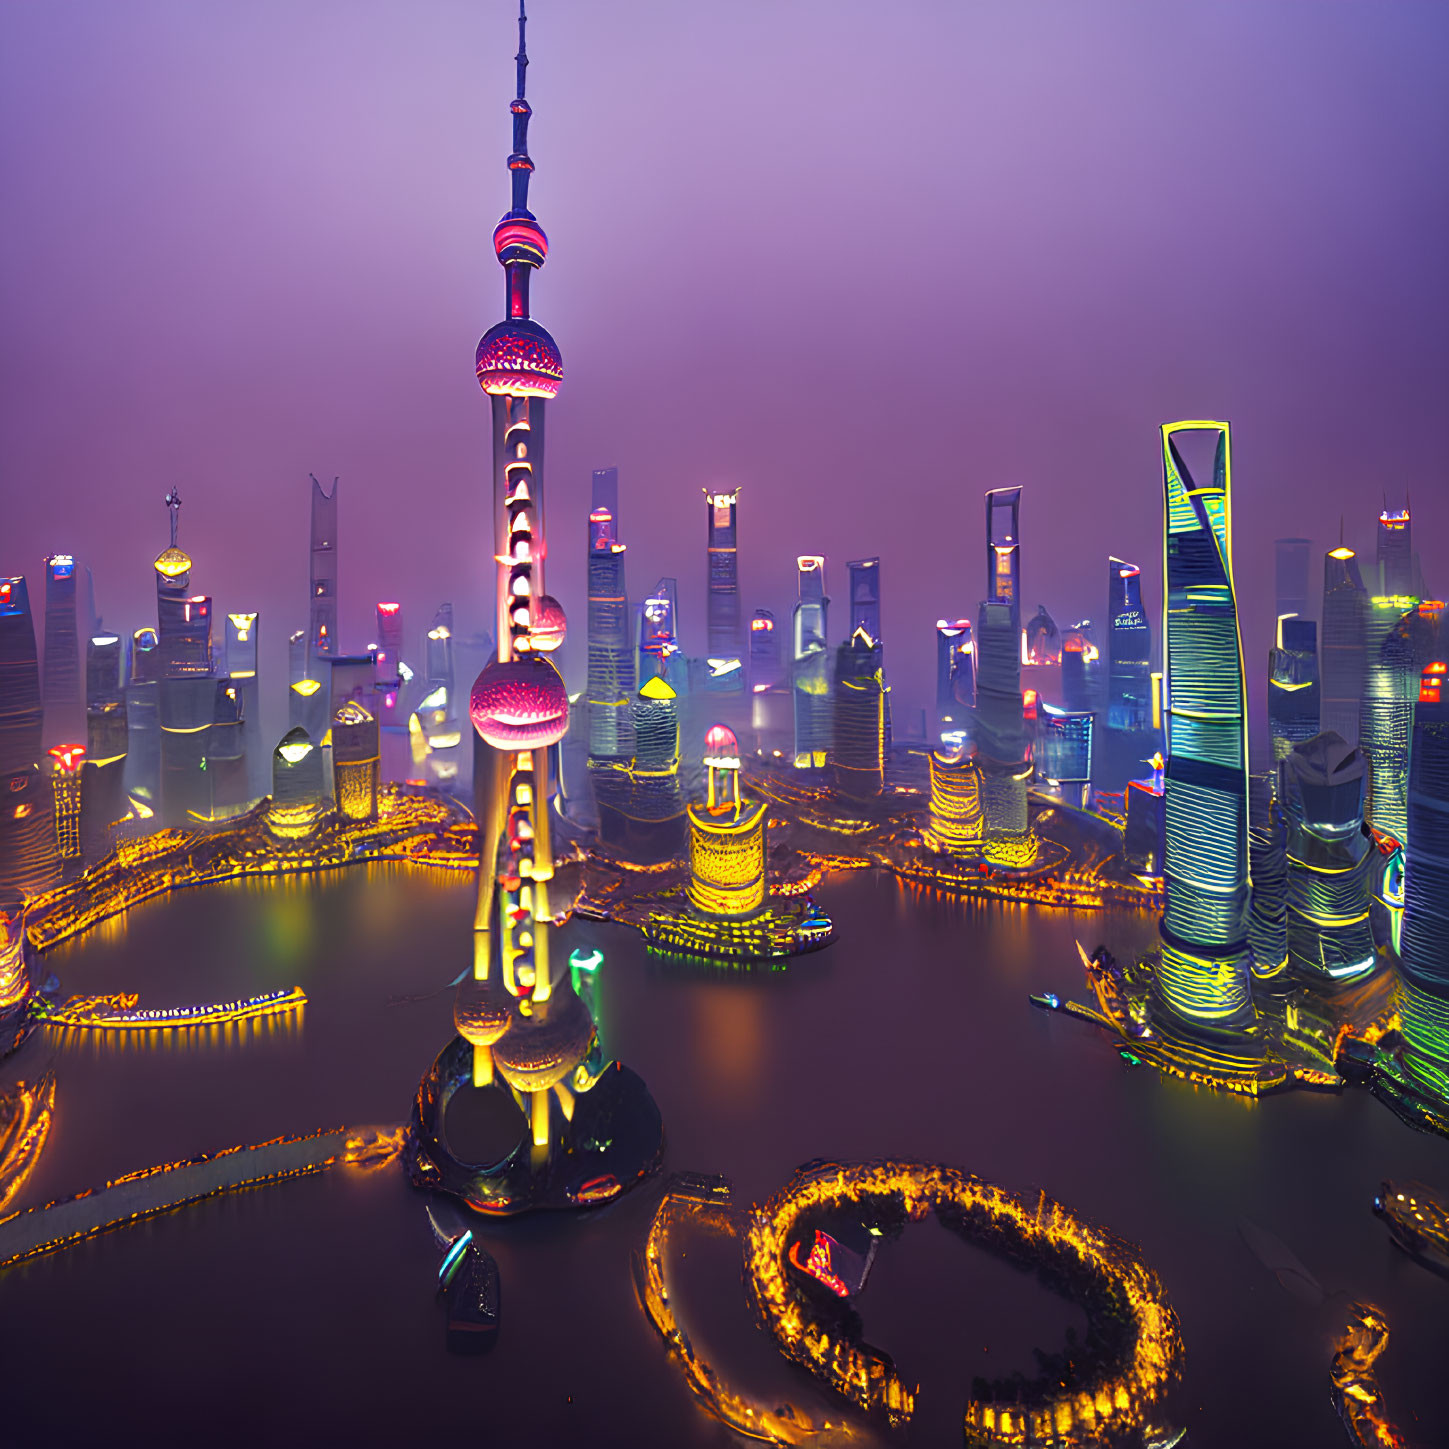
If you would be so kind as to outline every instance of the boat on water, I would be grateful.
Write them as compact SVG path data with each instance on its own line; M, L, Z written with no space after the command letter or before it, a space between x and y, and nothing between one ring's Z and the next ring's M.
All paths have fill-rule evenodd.
M85 1029L172 1029L224 1023L283 1013L302 1008L306 1003L306 996L300 988L294 987L232 1002L164 1008L140 1008L136 994L73 997L58 1005L42 1005L37 1013L46 1024Z

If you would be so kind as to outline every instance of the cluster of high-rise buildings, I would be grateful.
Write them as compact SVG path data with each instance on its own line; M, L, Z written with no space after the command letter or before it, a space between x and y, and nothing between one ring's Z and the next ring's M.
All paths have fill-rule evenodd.
M1112 820L1134 871L1164 885L1157 1001L1164 1016L1189 1029L1241 1034L1254 1020L1253 990L1284 978L1338 986L1369 974L1387 947L1402 961L1405 1037L1449 1097L1449 639L1420 574L1407 502L1380 512L1371 575L1343 541L1326 552L1320 602L1307 538L1277 541L1277 623L1265 670L1272 761L1250 762L1245 660L1233 573L1231 433L1226 422L1183 421L1161 428L1164 529L1163 617L1157 639L1143 604L1141 566L1109 556L1102 636L1089 618L1061 628L1044 609L1022 616L1022 488L1000 487L985 494L984 585L975 607L937 623L933 714L920 732L930 780L924 848L993 873L1038 869L1033 799ZM557 344L529 315L529 276L547 258L547 239L528 207L527 117L520 50L511 208L493 237L505 275L505 318L480 343L476 374L494 409L495 654L474 692L471 717L488 750L471 761L479 818L540 870L548 860L546 800L596 827L604 847L641 865L689 856L699 913L746 916L764 903L765 809L741 790L742 758L792 768L815 794L859 815L884 794L895 738L884 656L880 557L848 562L848 614L832 639L826 557L801 554L789 625L762 608L745 620L739 591L739 488L705 489L705 652L693 659L682 651L678 581L668 576L631 599L616 468L595 472L587 524L587 679L569 731L569 698L550 656L564 642L564 613L543 587L542 416L563 374ZM279 838L306 836L324 803L346 820L375 815L380 781L394 775L459 789L464 724L455 686L452 605L442 605L413 656L399 603L379 601L369 647L345 652L338 617L338 484L311 483L307 625L288 639L288 732L273 750L263 743L258 612L216 614L179 539L180 495L167 495L170 540L155 558L156 620L125 635L105 631L95 613L89 572L63 553L45 559L43 654L26 577L0 579L0 894L32 896L104 853L117 822L182 828L241 816L270 794L270 827Z
M28 581L22 576L0 580L0 775L6 786L0 817L0 895L33 897L107 854L117 829L201 828L245 815L270 795L269 822L279 836L306 834L306 824L293 807L305 786L311 807L325 801L345 820L375 817L379 783L386 773L447 787L457 777L461 735L454 684L451 604L440 607L420 651L420 670L404 661L401 610L395 602L377 604L377 641L355 656L341 653L337 620L337 483L328 491L312 480L308 625L289 641L288 731L276 745L264 742L258 612L215 613L213 597L195 589L193 559L179 543L181 496L168 493L169 541L153 561L157 620L125 635L106 631L95 613L91 573L66 554L46 558L43 651L38 652Z

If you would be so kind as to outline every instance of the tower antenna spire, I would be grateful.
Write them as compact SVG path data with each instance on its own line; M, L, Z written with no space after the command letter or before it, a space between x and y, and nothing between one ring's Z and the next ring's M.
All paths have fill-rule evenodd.
M526 27L527 19L524 0L520 0L518 24L519 30L519 47L516 57L516 95L510 106L514 123L512 152L507 160L512 179L512 214L528 216L528 186L533 164L528 154L527 132L531 109L525 97L528 60L526 49Z
M170 547L177 547L178 535L179 511L182 501L177 489L173 486L166 496L165 503L170 513Z

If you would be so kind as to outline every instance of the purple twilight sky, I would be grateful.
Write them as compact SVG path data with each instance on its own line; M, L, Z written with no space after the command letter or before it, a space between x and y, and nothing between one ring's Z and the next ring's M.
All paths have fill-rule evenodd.
M549 418L551 583L573 620L570 678L582 681L584 516L591 468L618 464L632 594L668 573L680 578L686 648L703 651L704 487L741 484L742 604L788 609L795 553L824 551L842 616L847 558L882 554L888 667L903 706L926 702L936 616L972 612L983 591L982 491L1023 484L1024 605L1045 602L1061 624L1102 613L1108 552L1142 561L1156 600L1162 546L1156 425L1184 417L1229 419L1234 424L1238 579L1251 684L1259 697L1272 613L1272 538L1295 533L1369 549L1381 496L1409 490L1428 582L1449 589L1449 502L1442 437L1449 370L1448 7L1438 3L991 3L834 0L533 0L529 29L534 208L552 241L532 302L562 348L567 379ZM464 631L487 622L489 412L472 376L475 340L503 311L490 228L505 208L515 6L508 0L53 0L0 10L0 126L5 192L1 570L38 576L43 553L67 549L94 568L98 606L112 629L155 622L150 560L166 541L165 490L179 486L194 580L223 610L259 606L278 696L282 638L305 621L307 472L341 476L343 644L366 645L374 599L401 599L412 637L451 598Z

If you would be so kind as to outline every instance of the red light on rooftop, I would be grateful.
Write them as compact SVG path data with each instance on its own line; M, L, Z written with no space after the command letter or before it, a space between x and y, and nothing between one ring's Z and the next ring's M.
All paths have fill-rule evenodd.
M57 769L71 774L79 769L85 754L85 746L75 743L58 745L49 749L48 753L56 762Z
M377 610L380 614L391 615L396 614L400 609L400 604L396 602L379 602L376 606Z

